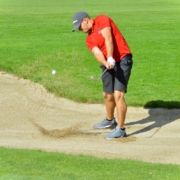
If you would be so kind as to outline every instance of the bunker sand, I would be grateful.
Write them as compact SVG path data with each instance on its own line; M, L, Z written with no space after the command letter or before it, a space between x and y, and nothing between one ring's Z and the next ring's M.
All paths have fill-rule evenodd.
M139 160L147 162L180 164L180 133L179 129L180 123L180 109L175 109L169 110L160 108L154 109L147 109L139 107L129 107L128 109L126 121L127 138L119 138L112 140L106 140L104 137L113 130L97 130L93 128L94 124L100 121L104 118L105 108L103 104L84 104L78 103L62 98L58 98L46 91L44 87L36 83L33 83L28 80L20 79L12 75L0 72L0 110L1 114L0 119L0 146L3 147L30 149L40 149L46 151L76 154L90 155L101 158L115 158Z

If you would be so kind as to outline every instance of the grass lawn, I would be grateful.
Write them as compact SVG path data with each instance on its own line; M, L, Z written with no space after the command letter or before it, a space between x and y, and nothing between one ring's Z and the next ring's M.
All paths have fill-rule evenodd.
M128 92L126 98L128 105L133 106L148 106L173 107L180 108L180 82L179 84L180 70L179 59L180 55L178 47L180 39L179 23L180 15L180 2L177 0L163 2L159 0L158 1L136 0L119 1L111 0L103 1L101 0L97 2L93 0L89 2L85 2L81 0L75 2L71 0L61 1L54 0L50 1L34 0L0 0L1 41L0 46L1 51L0 56L0 70L15 74L21 77L26 78L44 85L49 91L54 93L58 96L69 98L79 102L96 103L103 103L101 81L95 83L90 81L90 76L100 77L101 72L98 63L86 47L85 42L86 34L79 32L72 33L72 17L76 11L83 10L87 11L92 18L101 13L109 15L113 19L120 29L129 44L133 55L134 65L130 79ZM56 75L50 74L53 69L57 71ZM159 104L159 101L164 102Z
M119 180L123 179L128 180L179 180L180 166L176 165L155 164L136 161L129 160L111 159L101 159L89 156L85 156L81 155L77 156L65 154L54 153L50 153L39 151L20 150L0 148L0 179L5 180L62 180L115 180L115 179Z

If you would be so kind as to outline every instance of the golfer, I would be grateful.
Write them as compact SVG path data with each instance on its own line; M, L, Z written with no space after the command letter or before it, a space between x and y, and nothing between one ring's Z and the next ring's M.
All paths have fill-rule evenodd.
M109 139L122 137L126 137L126 130L124 126L125 119L127 110L127 106L124 97L127 90L128 81L130 76L133 63L132 58L132 54L130 50L126 41L118 28L111 18L105 15L100 15L93 19L85 12L81 11L74 14L73 18L73 22L74 26L72 31L78 30L88 34L86 41L86 45L91 52L92 52L99 63L101 64L102 72L107 68L108 70L104 73L102 77L103 89L103 95L105 100L106 112L106 116L104 120L94 125L95 128L108 128L115 130L104 138ZM115 107L117 112L117 123L114 116Z

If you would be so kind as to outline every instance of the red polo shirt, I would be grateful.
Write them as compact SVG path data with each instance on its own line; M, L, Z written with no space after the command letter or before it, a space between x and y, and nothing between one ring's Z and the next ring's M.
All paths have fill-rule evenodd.
M113 40L114 48L113 57L117 63L119 61L126 55L129 54L131 54L131 52L126 41L121 33L113 21L108 16L102 15L100 15L93 19L94 23L93 21L92 31L91 31L86 39L86 44L90 51L96 46L101 50L106 58L107 60L107 53L105 45L105 40L101 33L101 30L107 27L111 27Z

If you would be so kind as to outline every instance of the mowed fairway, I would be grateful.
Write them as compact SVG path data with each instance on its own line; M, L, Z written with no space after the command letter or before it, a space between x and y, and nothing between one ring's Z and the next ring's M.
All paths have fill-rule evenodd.
M75 12L79 10L86 10L92 18L99 14L103 13L111 16L118 26L127 40L134 56L134 65L131 78L129 84L129 91L126 97L128 105L137 106L143 106L148 102L155 101L173 101L176 107L180 107L180 86L179 79L180 75L179 66L179 49L180 33L179 29L180 9L180 2L177 0L163 2L163 1L116 1L92 1L84 3L84 1L75 2L70 0L64 1L51 1L31 0L33 1L21 0L16 1L10 0L0 0L1 25L1 38L0 69L6 71L42 84L50 91L60 96L72 99L81 102L102 102L101 82L95 83L89 80L90 76L99 77L101 72L98 64L93 56L87 49L85 45L86 34L78 32L72 33L72 17ZM57 72L56 77L50 74L54 68Z
M180 27L180 1L176 0L161 1L133 0L122 1L112 0L89 1L55 0L0 0L0 98L0 147L30 149L58 152L56 153L47 153L39 151L14 150L1 148L0 163L0 179L6 180L37 179L69 179L103 179L125 179L129 180L133 179L179 180L180 137L179 130L180 117L179 113L180 103L180 85L179 81L180 73L179 57ZM93 56L88 50L85 45L86 34L78 32L72 33L72 17L75 12L81 10L87 11L92 18L101 13L111 16L118 26L129 44L133 55L134 65L131 76L126 100L129 107L126 123L127 132L129 136L125 139L119 139L112 141L106 141L104 137L110 130L95 131L92 125L104 118L105 109L103 104L101 81L95 82L90 81L90 76L99 77L101 73L99 65ZM83 156L79 154L96 156L96 158ZM52 70L56 70L56 74L52 75ZM46 92L46 90L56 95L54 96ZM66 155L68 153L77 155Z

